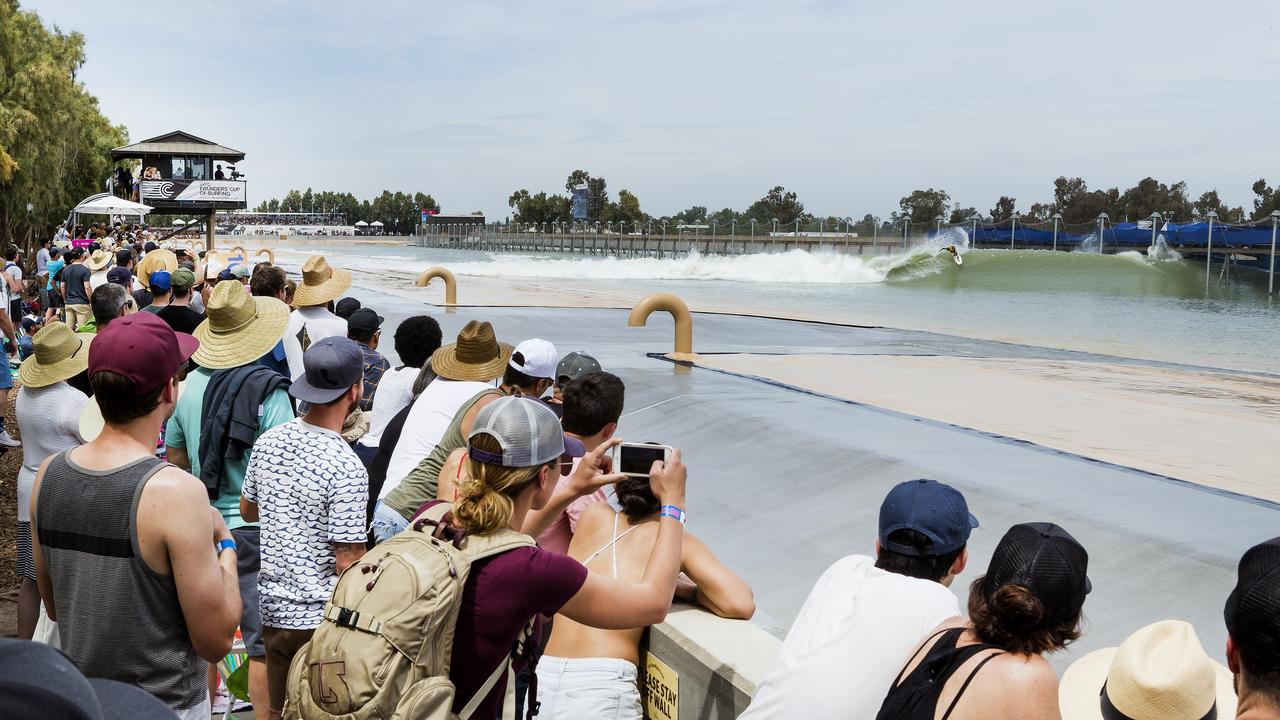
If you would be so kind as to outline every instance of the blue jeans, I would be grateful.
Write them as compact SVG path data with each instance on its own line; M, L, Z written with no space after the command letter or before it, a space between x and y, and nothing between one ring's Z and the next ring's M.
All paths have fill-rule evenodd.
M399 512L388 506L381 499L375 507L370 531L374 538L375 544L380 544L408 528L410 522L398 513Z

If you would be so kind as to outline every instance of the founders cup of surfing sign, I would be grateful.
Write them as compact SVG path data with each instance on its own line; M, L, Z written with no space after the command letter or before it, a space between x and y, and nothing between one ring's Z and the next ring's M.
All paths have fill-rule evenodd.
M143 181L140 186L140 199L144 202L150 200L167 201L244 202L246 197L245 183L237 181L215 180L196 180L174 179L173 180Z

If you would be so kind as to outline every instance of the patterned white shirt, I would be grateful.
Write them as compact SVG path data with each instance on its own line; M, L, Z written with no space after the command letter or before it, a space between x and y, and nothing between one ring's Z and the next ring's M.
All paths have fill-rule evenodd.
M254 445L242 488L243 497L258 504L261 530L261 564L259 586L261 619L264 626L287 629L312 629L322 622L324 604L329 600L338 578L332 543L365 543L368 474L350 446L335 432L309 424L299 418L269 430Z

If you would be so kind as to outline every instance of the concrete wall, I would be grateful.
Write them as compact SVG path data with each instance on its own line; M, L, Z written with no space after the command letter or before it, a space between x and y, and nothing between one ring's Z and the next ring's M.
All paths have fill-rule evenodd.
M652 628L646 635L641 658L641 683L647 717L651 720L682 718L689 720L731 720L746 708L757 684L773 666L781 642L750 622L723 619L703 610L684 605L673 609L665 622Z

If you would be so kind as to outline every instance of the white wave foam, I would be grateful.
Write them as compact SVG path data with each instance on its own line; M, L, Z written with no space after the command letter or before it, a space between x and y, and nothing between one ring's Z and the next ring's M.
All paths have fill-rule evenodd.
M864 284L884 282L895 269L911 266L900 277L921 277L939 272L951 263L936 258L944 246L954 243L962 253L968 248L962 239L945 235L900 253L868 257L836 253L793 250L787 252L725 256L704 254L695 251L680 256L663 258L555 257L495 253L489 261L449 262L448 267L457 274L511 278L536 278L582 280L715 280L756 283L840 284ZM397 270L418 272L435 263L409 255L361 252L350 248L327 247L323 250L335 264L353 269L373 271ZM312 250L279 249L278 253L291 259L314 254Z

